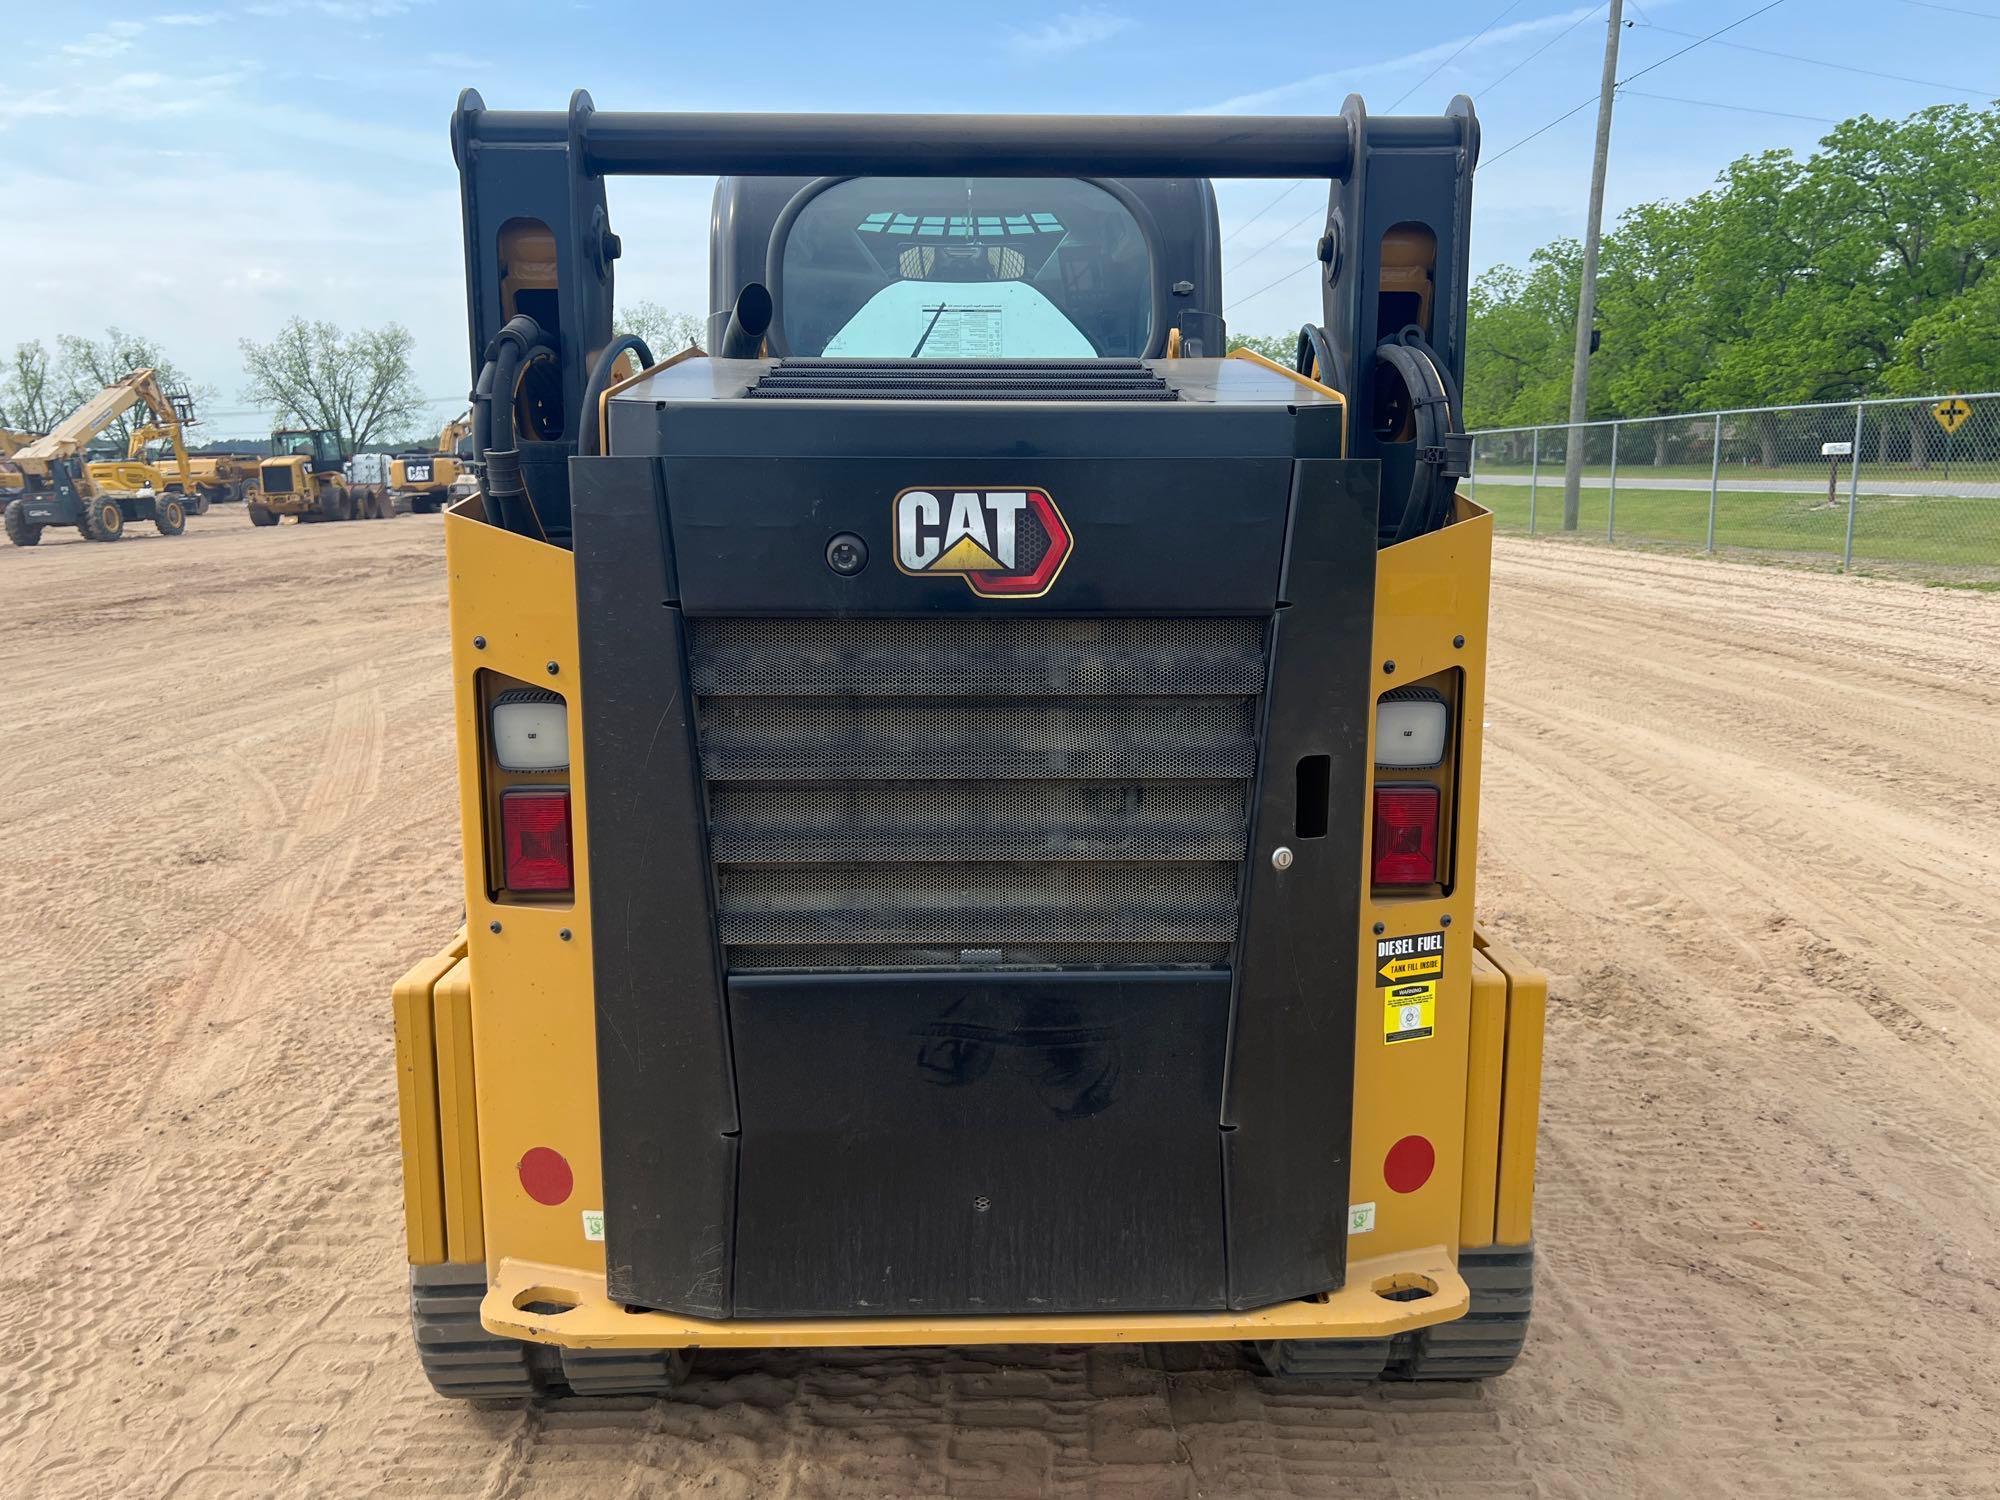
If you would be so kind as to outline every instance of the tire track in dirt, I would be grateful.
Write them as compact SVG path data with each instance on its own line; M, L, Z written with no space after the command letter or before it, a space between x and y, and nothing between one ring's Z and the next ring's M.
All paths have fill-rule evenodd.
M1283 1496L1965 1496L1991 1493L2000 1453L1989 1331L2000 1308L2000 1019L1988 858L2000 844L2000 690L1986 665L2000 641L1996 601L1891 585L1507 541L1499 551L1481 882L1482 920L1553 967L1537 1320L1521 1367L1486 1390L1270 1382L1228 1350L1037 1349L711 1354L676 1401L585 1401L523 1412L465 1411L430 1397L406 1341L387 987L458 924L456 809L436 522L253 531L232 510L193 522L186 547L0 550L0 666L21 709L0 735L16 794L0 806L0 901L56 912L0 955L0 1132L17 1170L0 1183L0 1287L16 1309L0 1374L0 1464L33 1495L377 1494L1110 1497ZM55 664L23 650L37 618L78 621L75 657ZM80 798L65 770L109 749L123 768Z

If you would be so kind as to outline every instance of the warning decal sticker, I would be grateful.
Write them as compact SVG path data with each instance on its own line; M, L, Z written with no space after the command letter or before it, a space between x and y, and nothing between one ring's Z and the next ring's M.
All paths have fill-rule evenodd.
M1380 988L1422 979L1441 980L1444 975L1445 933L1441 930L1402 937L1384 937L1376 939L1376 986Z
M1434 979L1393 986L1384 993L1384 1040L1390 1044L1430 1038L1434 1035L1438 982Z

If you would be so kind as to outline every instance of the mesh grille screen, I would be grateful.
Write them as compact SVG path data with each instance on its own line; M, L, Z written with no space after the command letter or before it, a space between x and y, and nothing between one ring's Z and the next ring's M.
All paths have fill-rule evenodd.
M1265 650L1262 620L1066 620L988 616L968 618L691 620L688 645L718 895L720 934L731 970L1222 966L1235 939Z

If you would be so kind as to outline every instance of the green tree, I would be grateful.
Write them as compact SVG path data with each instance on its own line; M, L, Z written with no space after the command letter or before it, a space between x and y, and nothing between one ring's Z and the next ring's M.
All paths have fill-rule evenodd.
M618 332L634 334L643 339L656 360L663 360L690 346L699 345L705 333L705 320L696 314L669 311L662 303L648 299L636 299L621 306L614 320Z
M333 432L343 456L374 443L381 434L406 431L426 408L411 367L412 335L397 322L347 333L330 323L293 317L268 344L245 339L239 342L247 380L243 398L272 408L277 425L295 424Z
M1253 336L1231 335L1228 340L1228 350L1247 349L1291 369L1296 363L1298 352L1298 334L1274 335Z
M2000 290L1986 272L2000 253L2000 107L1936 106L1890 122L1860 115L1834 128L1804 161L1787 150L1751 154L1731 163L1711 189L1682 202L1643 205L1628 212L1606 237L1597 301L1604 344L1594 359L1591 414L1632 416L2000 386ZM1474 425L1560 421L1569 374L1573 246L1560 241L1535 254L1527 268L1496 267L1473 286L1466 395ZM1883 451L1921 465L1942 440L1920 410L1904 419ZM1737 427L1764 463L1779 462L1777 423L1754 416ZM1655 459L1663 462L1671 424L1655 427Z
M65 412L60 385L48 350L39 340L19 342L4 367L0 369L0 426L33 433L47 432Z
M1470 292L1465 393L1468 426L1512 426L1566 421L1573 337L1582 249L1575 239L1562 239L1533 253L1528 270L1507 266L1492 267L1476 280Z
M59 335L56 383L60 391L53 419L58 420L105 386L111 385L139 369L152 368L159 384L168 392L186 392L199 412L200 405L214 395L212 388L191 383L155 340L112 326L101 340L75 335ZM150 419L142 408L124 413L104 429L103 440L115 442L122 457L133 429Z
M1830 132L1812 165L1848 234L1850 264L1864 268L1867 288L1849 294L1858 305L1847 321L1849 336L1866 344L1879 388L1895 394L1924 394L1954 387L1989 388L1996 368L1990 331L1972 321L1993 308L1990 294L1982 295L1987 269L2000 249L2000 110L1955 105L1929 107L1897 123L1861 115ZM1905 415L1905 457L1914 466L1925 464L1942 435L1926 413L1914 406Z
M1593 359L1593 407L1601 405L1606 416L1660 416L1693 409L1711 357L1712 343L1695 291L1695 262L1688 249L1705 238L1709 200L1702 197L1684 204L1644 204L1628 212L1604 240L1596 317L1604 343ZM1643 438L1655 466L1668 463L1672 423L1648 423Z

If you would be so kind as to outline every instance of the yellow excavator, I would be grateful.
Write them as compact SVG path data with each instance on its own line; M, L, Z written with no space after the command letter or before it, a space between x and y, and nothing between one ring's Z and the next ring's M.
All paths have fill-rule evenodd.
M49 526L75 526L88 540L115 541L123 535L128 522L151 521L162 536L182 535L194 482L182 434L192 414L188 393L163 389L153 368L143 368L101 388L46 434L16 449L9 461L11 472L0 476L0 489L12 491L4 510L4 531L14 546L35 546ZM163 441L171 455L171 466L151 464L140 458L88 462L87 445L128 410L143 406L152 419L135 430L131 452L143 455L149 442Z
M435 450L431 452L408 452L395 456L390 469L390 488L392 501L407 502L409 509L420 514L434 513L450 500L454 483L466 472L462 461L469 453L472 428L469 410L447 422L439 433Z

